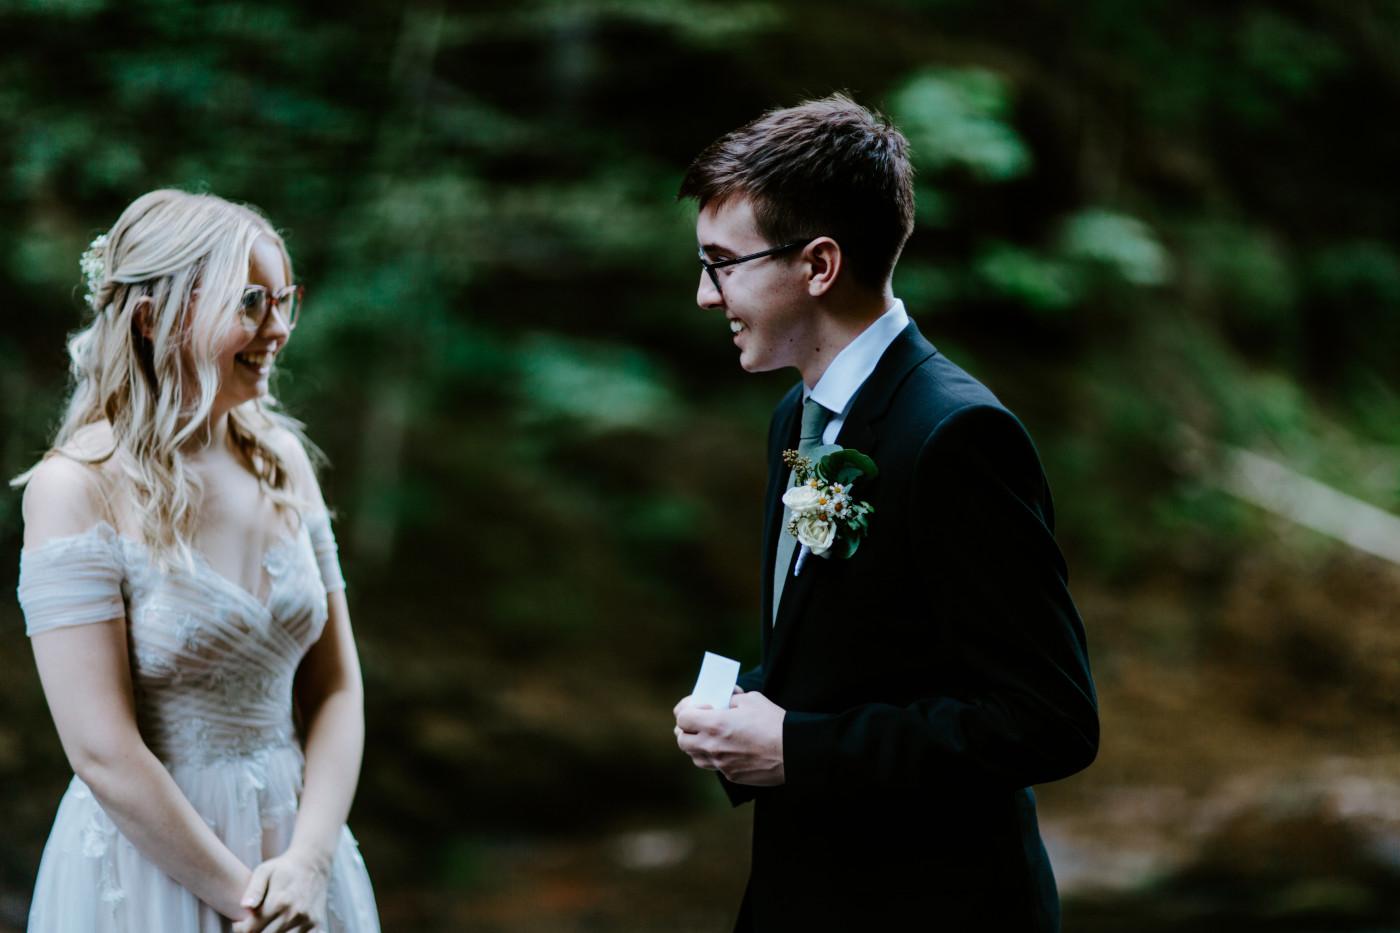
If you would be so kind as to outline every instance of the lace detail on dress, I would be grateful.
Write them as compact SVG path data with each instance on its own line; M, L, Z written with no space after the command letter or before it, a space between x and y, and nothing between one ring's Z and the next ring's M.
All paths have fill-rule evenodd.
M117 906L126 897L126 893L116 879L115 862L113 849L120 839L117 829L101 807L94 806L90 816L80 835L80 849L82 856L99 862L99 871L97 891L100 902L114 914ZM92 799L91 790L79 781L75 781L74 794L81 799Z
M163 762L174 764L187 764L203 767L219 762L228 762L295 745L295 733L290 724L265 727L251 726L228 726L200 717L192 717L182 720L157 743L148 741L152 749Z
M290 545L295 542L287 542L282 545L275 546L267 551L262 562L263 567L271 578L275 579L285 574L289 568L293 566L295 558Z
M84 830L82 836L82 855L91 858L101 858L106 855L108 848L108 840L100 819L96 814Z
M201 627L195 616L189 613L184 613L176 619L173 626L174 632L182 647L189 651L197 650L202 646Z

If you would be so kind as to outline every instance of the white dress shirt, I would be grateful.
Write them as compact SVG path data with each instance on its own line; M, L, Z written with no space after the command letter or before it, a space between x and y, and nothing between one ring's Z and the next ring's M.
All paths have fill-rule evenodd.
M809 389L804 386L803 402L812 397L822 406L833 413L822 434L822 444L832 444L839 433L855 395L874 370L884 352L909 322L902 300L896 298L890 308L837 354L815 386Z

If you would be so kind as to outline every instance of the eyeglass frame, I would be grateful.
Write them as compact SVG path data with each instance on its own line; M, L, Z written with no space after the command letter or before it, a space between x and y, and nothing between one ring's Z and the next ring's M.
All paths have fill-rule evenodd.
M703 246L696 245L700 263L709 277L717 292L722 295L722 289L716 270L724 267L736 265L805 245L812 240L803 239L740 257L711 262L706 257Z
M300 307L304 299L304 287L300 285L288 285L272 294L266 286L254 284L248 284L240 297L239 314L240 325L250 334L257 334L267 323L269 315L275 307L280 314L282 302L289 296L295 295L297 312L289 318L283 313L283 320L289 332L296 328L300 314ZM248 319L242 310L243 303L251 291L260 292L263 296L263 311L255 327L248 327Z

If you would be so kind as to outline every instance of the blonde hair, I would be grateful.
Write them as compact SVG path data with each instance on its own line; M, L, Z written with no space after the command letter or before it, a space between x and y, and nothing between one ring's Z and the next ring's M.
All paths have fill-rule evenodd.
M188 561L203 491L197 476L188 467L180 448L207 427L219 384L215 345L236 323L236 309L247 283L251 250L261 236L272 240L281 252L288 281L292 280L290 260L283 240L258 210L209 195L164 189L138 197L84 257L93 319L68 341L74 387L48 458L58 453L94 466L114 458L129 489L139 536L161 565ZM229 411L228 434L276 506L301 511L313 496L304 470L293 469L272 439L283 430L311 454L298 422L276 410L276 402L267 396L241 404ZM105 422L111 429L111 444L103 451L77 437L85 428ZM20 487L32 476L33 468L11 482Z

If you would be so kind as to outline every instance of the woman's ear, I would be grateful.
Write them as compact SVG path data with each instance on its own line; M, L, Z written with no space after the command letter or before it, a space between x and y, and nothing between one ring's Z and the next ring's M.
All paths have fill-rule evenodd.
M808 285L809 295L817 297L826 293L833 287L842 269L843 257L839 244L830 237L824 236L813 240L804 248L803 259L808 265Z
M153 339L154 324L152 320L153 308L154 307L152 297L144 296L137 300L132 313L132 323L133 331L149 342Z

